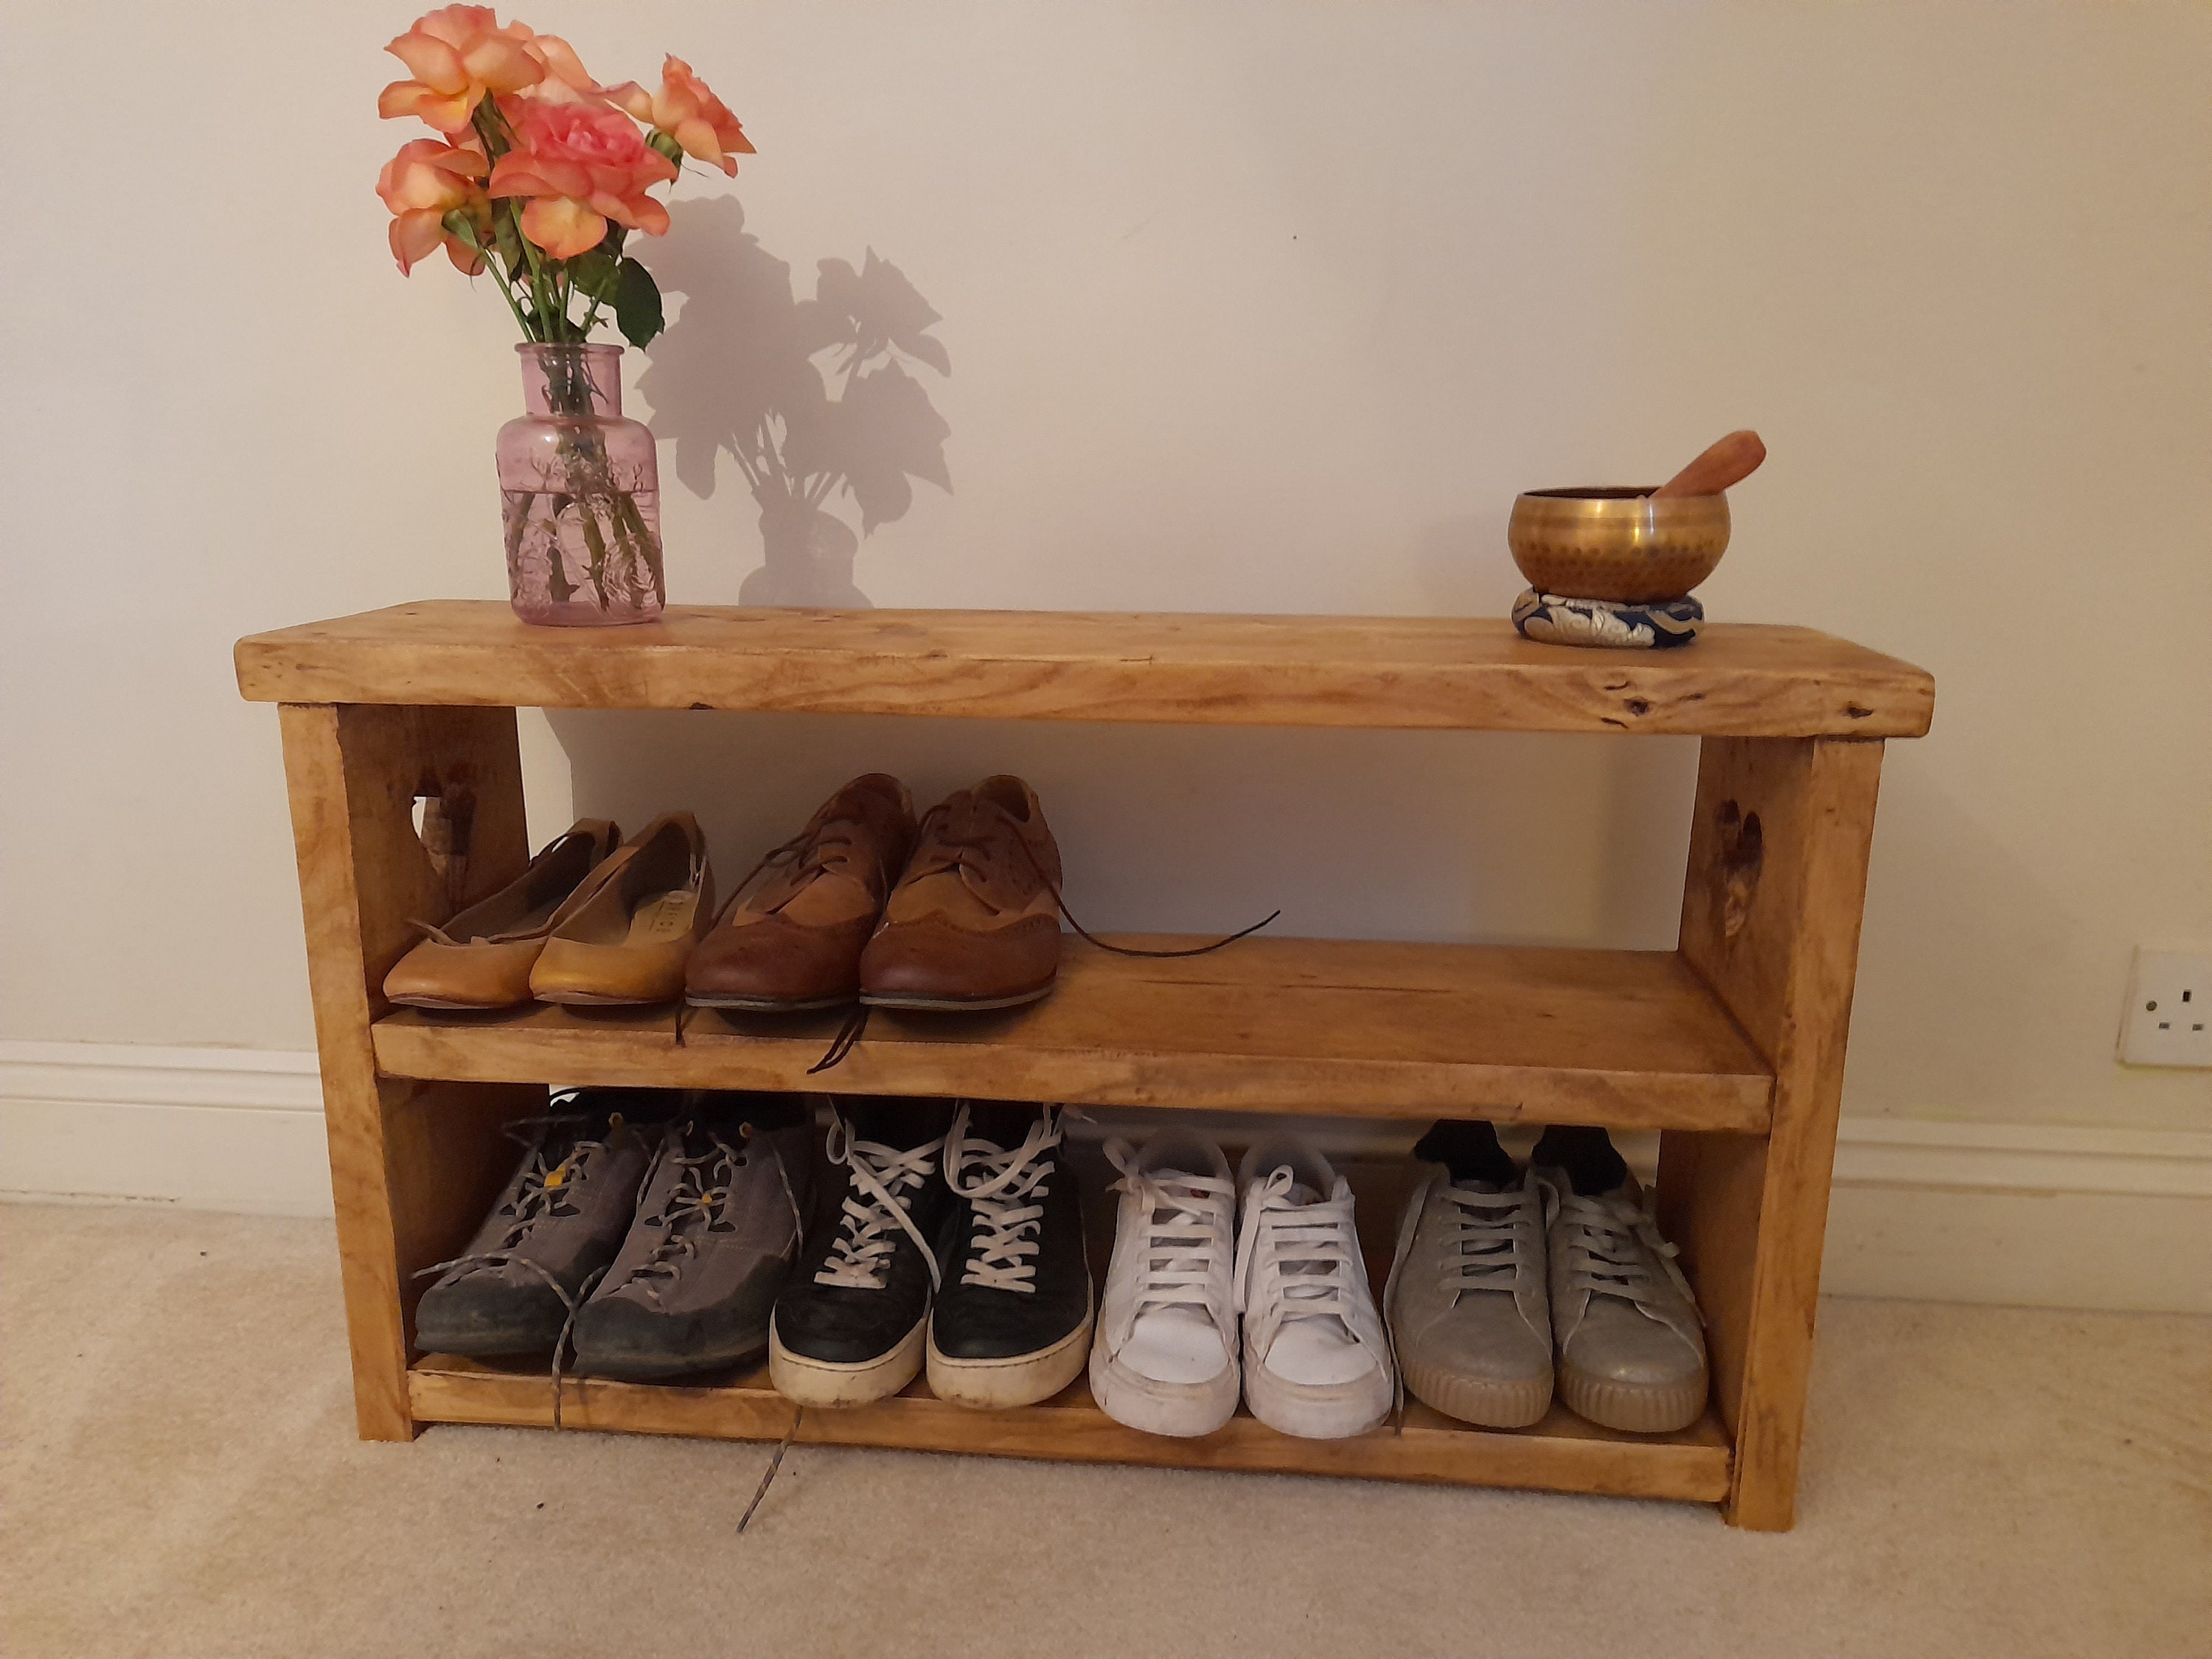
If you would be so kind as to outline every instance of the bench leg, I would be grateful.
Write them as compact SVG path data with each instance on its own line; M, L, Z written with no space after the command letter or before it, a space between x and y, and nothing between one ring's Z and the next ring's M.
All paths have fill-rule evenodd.
M1734 1525L1778 1531L1790 1527L1867 867L1883 746L1880 739L1704 739L1679 947L1767 1059L1777 1078L1770 1136L1671 1132L1662 1137L1660 1187L1661 1224L1677 1244L1707 1317L1717 1399L1735 1442L1733 1486L1724 1513Z
M528 860L515 721L513 709L306 704L281 707L285 767L297 851L359 1431L365 1439L407 1440L416 1430L406 1395L411 1311L422 1287L414 1273L461 1248L512 1159L499 1125L543 1106L543 1087L422 1083L379 1076L371 1044L371 1023L387 1010L380 992L386 973L417 938L414 921L440 921L512 879ZM424 826L416 830L416 801L424 802Z

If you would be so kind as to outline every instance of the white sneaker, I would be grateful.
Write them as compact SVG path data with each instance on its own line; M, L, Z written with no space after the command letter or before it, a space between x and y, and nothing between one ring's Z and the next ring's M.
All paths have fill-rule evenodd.
M1237 1328L1233 1294L1235 1186L1219 1147L1189 1132L1170 1130L1154 1135L1138 1153L1123 1140L1109 1141L1105 1153L1122 1175L1115 1239L1088 1369L1093 1398L1106 1415L1133 1428L1164 1436L1194 1437L1211 1433L1231 1419L1238 1401Z
M1345 1438L1376 1427L1392 1410L1395 1387L1387 1339L1376 1311L1355 1228L1352 1189L1316 1149L1297 1138L1280 1135L1257 1143L1247 1152L1238 1175L1243 1210L1237 1259L1237 1306L1243 1316L1243 1395L1255 1416L1280 1431L1308 1438Z

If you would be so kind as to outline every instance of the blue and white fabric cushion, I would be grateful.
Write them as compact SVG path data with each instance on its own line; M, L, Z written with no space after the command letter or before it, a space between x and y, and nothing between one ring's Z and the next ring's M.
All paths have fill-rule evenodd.
M1522 636L1544 643L1618 649L1668 649L1692 643L1705 613L1694 596L1654 604L1628 604L1541 593L1532 588L1523 592L1512 607L1511 620Z

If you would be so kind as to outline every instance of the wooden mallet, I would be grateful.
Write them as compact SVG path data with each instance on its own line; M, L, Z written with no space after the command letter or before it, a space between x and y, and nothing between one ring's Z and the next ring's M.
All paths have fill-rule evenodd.
M1747 429L1732 432L1711 446L1667 483L1651 493L1654 499L1719 495L1746 477L1761 465L1766 457L1766 449L1756 432Z

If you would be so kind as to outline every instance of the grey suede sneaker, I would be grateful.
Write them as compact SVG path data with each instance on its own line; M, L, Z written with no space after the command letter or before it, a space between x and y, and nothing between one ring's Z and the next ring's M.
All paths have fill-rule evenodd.
M1553 1327L1546 1281L1543 1197L1533 1177L1516 1188L1481 1182L1453 1182L1447 1169L1434 1165L1407 1201L1386 1300L1405 1387L1419 1401L1445 1415L1491 1428L1521 1428L1537 1423L1549 1408L1553 1389Z
M655 1380L738 1364L765 1352L772 1309L797 1254L811 1194L811 1114L796 1097L729 1093L702 1095L684 1116L668 1124L621 1251L577 1319L574 1336L578 1370L584 1375L630 1380Z
M427 1271L441 1274L421 1298L416 1315L416 1344L422 1350L482 1358L550 1353L597 1275L613 1260L628 1230L659 1127L646 1119L665 1115L672 1096L653 1091L587 1090L556 1096L550 1115L509 1124L507 1133L526 1148L507 1186L463 1255Z
M1674 1262L1674 1248L1662 1239L1632 1175L1610 1193L1579 1196L1562 1170L1532 1170L1547 1193L1550 1293L1560 1395L1570 1409L1601 1426L1633 1432L1672 1432L1693 1424L1705 1407L1709 1381L1702 1322L1688 1285Z

